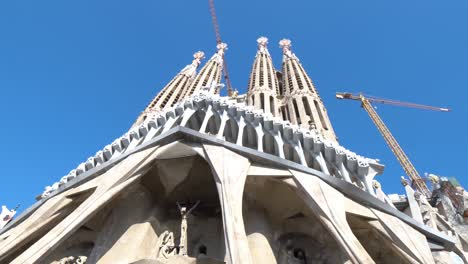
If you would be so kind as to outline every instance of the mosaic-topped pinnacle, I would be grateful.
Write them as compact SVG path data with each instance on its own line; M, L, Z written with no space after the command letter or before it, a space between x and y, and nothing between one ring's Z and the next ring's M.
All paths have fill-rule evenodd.
M279 44L281 48L282 48L284 53L286 53L286 52L291 50L291 40L287 39L283 39L281 40L280 40Z
M259 51L259 52L264 53L268 53L267 49L268 39L268 38L261 36L263 37L258 38L257 40Z
M194 52L193 57L194 57L193 64L195 64L199 65L201 62L201 60L205 58L205 56L204 52L200 51L199 51L195 53Z
M266 47L268 43L268 38L267 38L263 36L261 38L260 36L257 40L257 44L258 42L259 46L264 47Z
M227 51L227 44L225 43L219 43L219 45L218 43L216 47L218 51L218 53L219 53L223 54L226 49Z

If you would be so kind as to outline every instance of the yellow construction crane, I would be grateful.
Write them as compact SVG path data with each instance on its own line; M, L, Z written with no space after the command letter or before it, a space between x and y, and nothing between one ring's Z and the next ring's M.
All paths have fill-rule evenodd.
M451 109L423 105L398 101L359 94L343 93L336 93L336 99L343 99L356 100L361 102L361 106L364 108L394 154L400 163L405 172L412 181L412 186L428 198L431 197L431 192L405 153L391 133L390 131L370 103L376 103L387 104L406 107L445 112L449 112Z

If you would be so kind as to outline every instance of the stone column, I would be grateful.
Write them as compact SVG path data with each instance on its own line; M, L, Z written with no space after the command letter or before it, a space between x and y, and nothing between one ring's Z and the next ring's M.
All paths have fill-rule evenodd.
M222 209L225 243L226 247L226 262L232 264L248 264L252 263L251 255L245 230L242 213L242 203L244 186L250 164L249 160L231 151L219 146L203 144L204 149L215 178L219 196Z
M299 189L299 193L312 211L335 239L340 248L346 253L351 263L375 263L355 236L347 223L345 207L346 201L344 195L339 192L315 176L292 170L290 170Z
M58 246L62 242L70 236L84 223L88 220L109 202L123 191L136 182L143 174L143 167L149 169L146 165L155 158L156 146L134 154L128 157L123 161L99 177L101 180L98 184L93 194L88 198L62 221L51 229L47 234L42 237L10 263L40 263L46 255Z

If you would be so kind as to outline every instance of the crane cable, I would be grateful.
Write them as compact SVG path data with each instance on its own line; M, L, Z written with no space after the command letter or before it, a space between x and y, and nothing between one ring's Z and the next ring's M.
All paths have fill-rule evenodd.
M214 4L214 0L208 0L209 2L210 13L212 18L213 25L214 27L216 40L217 44L223 43L222 42L220 34L218 20L217 18ZM227 64L223 53L223 65L224 79L226 83L228 96L231 96L233 93L233 91L227 68Z

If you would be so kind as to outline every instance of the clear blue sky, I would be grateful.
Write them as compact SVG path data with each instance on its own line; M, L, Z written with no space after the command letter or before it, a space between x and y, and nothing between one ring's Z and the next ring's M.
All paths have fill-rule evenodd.
M0 118L1 123L0 174L0 203L12 207L21 202L23 210L30 206L46 185L52 184L127 130L139 113L159 90L183 67L191 62L194 51L203 50L209 57L215 51L215 41L207 1L179 0L163 1L149 0L131 1L103 0L99 1L20 0L0 2ZM466 125L468 86L468 1L401 0L385 1L295 1L257 0L252 1L216 1L222 37L230 46L226 56L233 85L244 93L256 49L256 39L263 34L270 39L269 50L278 69L281 62L281 53L277 43L284 36L293 40L293 49L314 81L325 103L341 144L361 155L379 159L387 166L384 175L378 177L387 193L402 192L399 178L403 171L364 111L357 102L334 100L335 91L361 91L377 96L452 108L451 114L378 105L378 111L419 171L457 177L464 186L468 186L465 171Z

